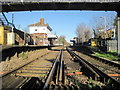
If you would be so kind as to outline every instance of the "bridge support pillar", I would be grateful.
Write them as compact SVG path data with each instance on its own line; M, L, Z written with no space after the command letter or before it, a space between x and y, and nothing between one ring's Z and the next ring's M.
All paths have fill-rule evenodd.
M118 32L118 38L117 36L118 42L118 53L120 56L120 11L117 11L117 17L118 17L117 21L118 27L117 26Z

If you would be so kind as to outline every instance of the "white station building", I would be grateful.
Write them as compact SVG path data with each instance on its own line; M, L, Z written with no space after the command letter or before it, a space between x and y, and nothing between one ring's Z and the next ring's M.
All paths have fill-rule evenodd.
M29 25L29 33L32 35L36 35L41 38L48 38L46 39L50 42L48 43L45 44L52 45L53 45L53 40L57 39L57 36L53 34L52 35L52 31L51 33L52 29L49 25L44 23L44 18L41 18L39 23L37 23Z

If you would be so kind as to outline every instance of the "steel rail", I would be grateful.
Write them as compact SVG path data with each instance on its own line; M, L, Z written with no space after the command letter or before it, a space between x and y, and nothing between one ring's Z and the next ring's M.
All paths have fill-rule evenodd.
M60 63L60 71L59 78L59 82L62 82L63 84L63 64L64 66L63 61L63 52L61 52Z
M88 69L91 71L92 75L94 75L92 78L96 79L95 80L100 77L98 73L95 72L93 68L92 68L81 59L78 57L80 56L78 56L73 52L71 51L67 48L66 48L68 52L69 52L71 56L80 61L82 64L83 65Z
M59 80L59 75L60 71L59 73L60 67L59 60L57 63L58 67L57 65L57 70L56 74L57 72L56 77L56 83L54 84L58 84Z
M106 59L101 58L96 56L85 53L87 55L100 61L105 62L112 66L113 64L116 68L117 66L120 70L120 64L115 63Z
M115 87L119 87L120 84L120 82L119 82L106 74L97 68L94 65L91 64L80 57L80 56L71 51L67 48L68 51L71 52L71 54L73 54L74 56L77 57L77 58L80 62L84 62L84 64L86 64L86 66L88 66L92 68L92 70L94 70L94 72L96 72L100 77L102 82L104 83L107 82L108 80L111 80L110 84ZM88 67L87 68L88 68Z
M53 65L51 70L45 83L43 89L44 90L47 88L49 83L53 76L53 72L54 73L57 66L57 64L58 62L62 51L60 51L57 57L56 58L56 59Z
M12 70L1 75L0 78L3 77L4 77L14 72L27 65L33 62L43 56L47 54L48 54L47 52L46 54L42 55L41 56L34 59L30 61L29 62L22 65Z
M118 67L120 70L120 64L118 63L113 62L106 59L101 58L94 55L88 54L90 53L83 52L82 53L87 55L99 61L101 61L107 63L112 66Z
M63 50L61 50L61 52L60 57L58 62L57 69L56 82L57 86L59 84L65 83L63 81L63 72L64 74L63 65L64 67L63 58Z

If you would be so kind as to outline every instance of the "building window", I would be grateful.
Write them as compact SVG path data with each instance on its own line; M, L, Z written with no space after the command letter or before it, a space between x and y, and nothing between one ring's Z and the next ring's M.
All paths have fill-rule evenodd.
M37 31L37 29L34 30Z

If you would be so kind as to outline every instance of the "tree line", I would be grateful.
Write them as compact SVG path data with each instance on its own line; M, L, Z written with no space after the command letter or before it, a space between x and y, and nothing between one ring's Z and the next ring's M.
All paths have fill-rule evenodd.
M77 27L75 32L78 39L79 44L80 43L82 42L86 42L91 38L96 38L101 37L105 38L106 29L107 30L113 28L115 28L116 32L115 30L116 34L116 38L117 36L117 16L107 16L109 17L104 16L102 17L94 17L91 22L92 23L92 27L89 26L91 25L88 26L84 23L80 23Z

